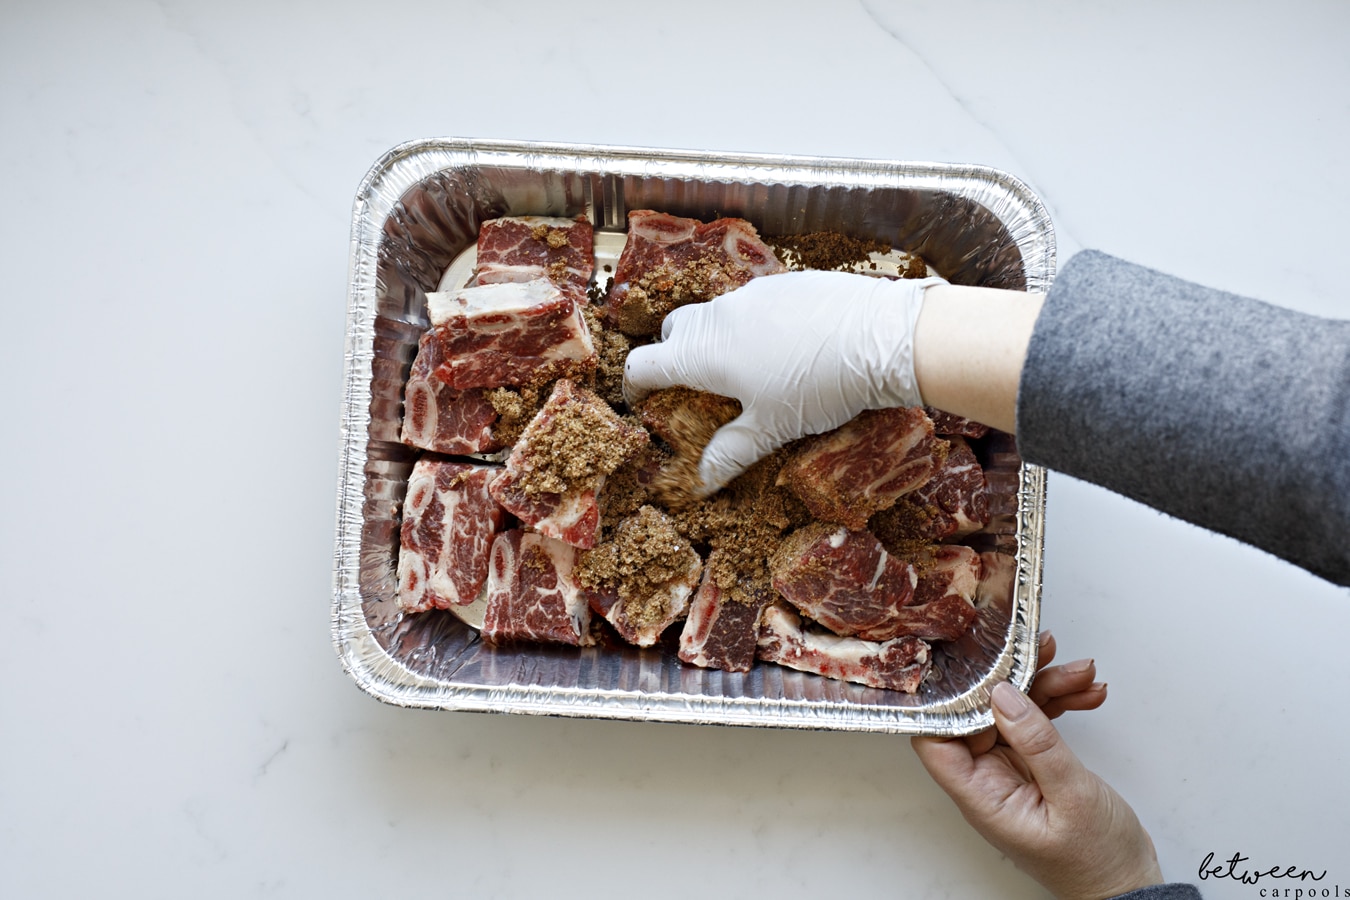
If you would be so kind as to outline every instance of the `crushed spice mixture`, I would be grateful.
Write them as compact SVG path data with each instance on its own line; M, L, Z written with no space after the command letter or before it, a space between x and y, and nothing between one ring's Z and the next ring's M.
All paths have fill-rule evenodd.
M795 235L766 236L765 240L790 270L877 270L877 266L869 254L887 255L894 249L886 242L854 237L837 232L826 231ZM917 255L909 254L899 272L900 278L922 278L927 276L927 263Z
M522 387L518 389L503 387L487 390L485 396L499 416L492 429L493 438L501 445L508 447L515 444L530 421L542 406L548 392L536 387Z
M603 312L593 306L587 306L582 309L583 316L590 330L593 344L597 355L597 366L591 378L594 392L613 407L621 408L624 403L622 388L625 360L634 343L628 336L617 330L605 328Z
M581 554L572 575L583 588L591 590L616 590L628 620L640 627L662 622L670 613L667 587L674 581L687 575L700 561L697 552L678 532L669 516L650 505L644 505L618 525L612 538Z
M641 449L648 439L645 431L634 422L624 420L597 396L585 388L575 387L570 398L553 411L553 415L542 415L531 421L520 449L518 484L527 495L564 494L591 487Z
M692 257L679 265L656 265L644 272L629 285L623 306L618 312L618 326L623 332L634 335L659 333L662 320L673 309L691 303L707 301L724 292L733 279L722 259L710 252Z

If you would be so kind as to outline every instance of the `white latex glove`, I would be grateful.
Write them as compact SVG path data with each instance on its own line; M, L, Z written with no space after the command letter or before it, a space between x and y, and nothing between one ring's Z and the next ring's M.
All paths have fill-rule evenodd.
M663 320L662 342L634 349L627 358L623 391L630 406L651 391L678 385L737 398L743 406L743 415L719 429L704 451L699 472L707 492L715 491L764 456L796 437L833 430L866 409L921 405L913 364L913 335L925 288L944 279L890 280L851 273L810 271L764 276L709 302L678 307Z

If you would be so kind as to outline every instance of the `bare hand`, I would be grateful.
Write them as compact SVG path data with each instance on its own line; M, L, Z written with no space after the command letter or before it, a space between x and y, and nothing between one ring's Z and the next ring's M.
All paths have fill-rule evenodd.
M1061 900L1100 900L1163 881L1152 842L1128 804L1102 779L1085 768L1049 720L1070 709L1093 709L1105 700L1105 685L1094 682L1095 665L1088 659L1039 671L1027 698L1008 683L997 684L991 698L997 728L966 738L944 739L917 737L911 743L930 776L949 794L968 822L989 842ZM1054 658L1054 638L1042 635L1041 667Z

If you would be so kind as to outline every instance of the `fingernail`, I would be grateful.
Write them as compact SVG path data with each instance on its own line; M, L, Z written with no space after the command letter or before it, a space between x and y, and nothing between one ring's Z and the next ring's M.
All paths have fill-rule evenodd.
M1039 646L1044 647L1050 642L1053 637L1053 632L1048 630L1040 632L1039 642Z
M1085 672L1095 665L1095 660L1090 658L1088 659L1082 659L1066 663L1062 667L1064 672L1071 674L1079 674Z
M994 705L1008 720L1018 720L1030 710L1030 700L1008 682L1002 682L995 686L991 693L991 698Z

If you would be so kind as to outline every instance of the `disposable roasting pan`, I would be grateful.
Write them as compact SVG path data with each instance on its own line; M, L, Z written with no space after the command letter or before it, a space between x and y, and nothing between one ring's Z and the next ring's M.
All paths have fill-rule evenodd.
M1035 672L1042 564L1045 472L1020 460L1012 437L994 436L982 447L995 515L989 528L973 540L979 550L1001 550L1016 559L1010 594L987 602L970 634L953 645L935 644L933 672L914 696L848 684L760 662L745 675L682 665L669 641L652 648L489 647L449 611L403 616L395 603L400 507L416 452L399 442L403 385L427 318L425 298L460 254L473 247L481 222L504 215L587 216L599 234L624 231L628 211L647 208L708 220L720 215L746 217L766 236L836 230L917 253L954 283L1032 290L1048 289L1055 270L1053 226L1043 205L1023 183L1004 173L980 166L457 139L426 139L397 146L377 160L357 190L352 220L332 619L333 644L344 667L361 689L388 703L410 707L688 723L941 735L969 734L992 724L988 691L1003 678L1025 689Z

